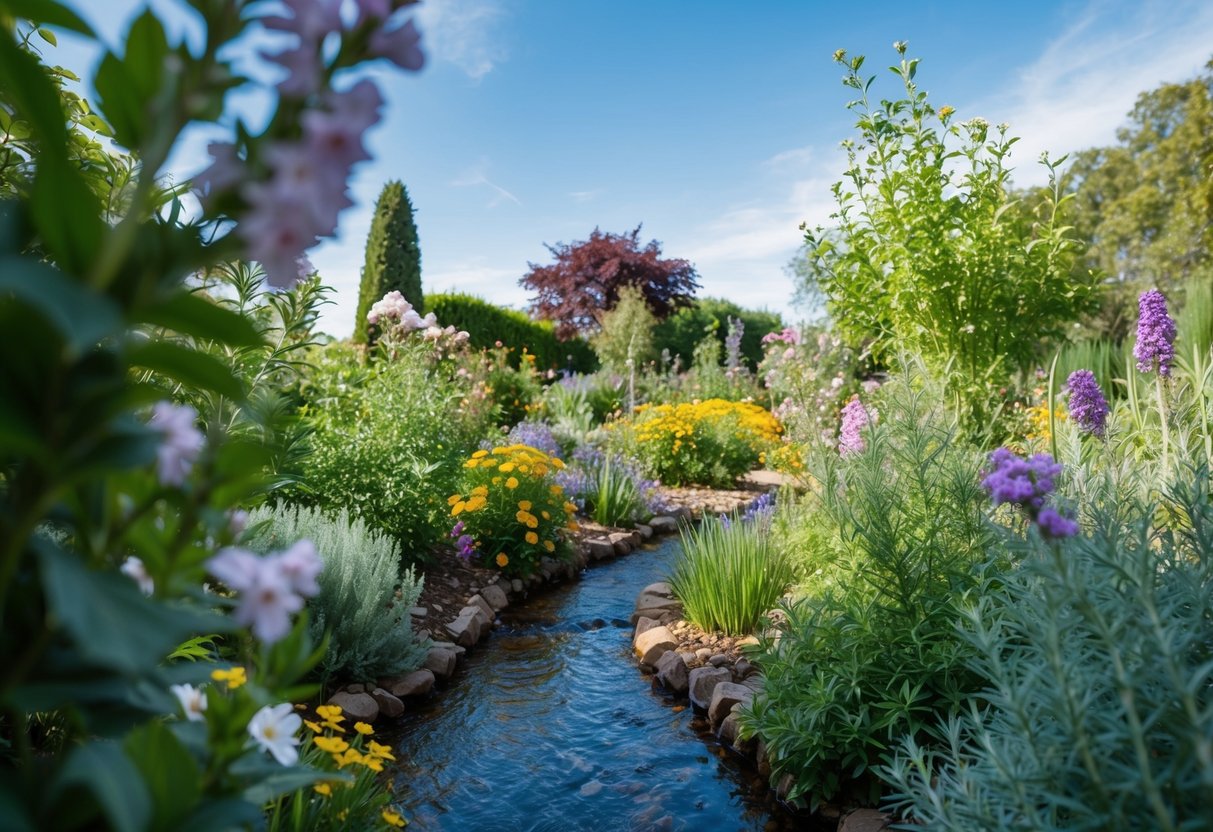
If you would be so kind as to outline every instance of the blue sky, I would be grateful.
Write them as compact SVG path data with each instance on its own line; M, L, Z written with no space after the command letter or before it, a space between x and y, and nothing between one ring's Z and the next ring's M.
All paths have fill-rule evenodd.
M829 187L842 170L838 143L853 132L833 50L865 54L874 73L894 62L893 40L909 40L909 54L922 58L918 79L935 104L956 106L958 116L1009 122L1021 140L1013 159L1019 184L1041 181L1035 158L1110 142L1139 91L1193 76L1213 54L1213 4L1202 0L979 3L948 1L842 3L778 0L728 4L714 0L430 0L417 11L430 61L419 75L375 69L389 103L384 120L368 137L374 161L357 167L352 185L356 205L342 214L338 238L315 248L311 258L337 294L321 325L336 336L351 331L364 244L375 197L387 178L404 180L416 207L426 291L462 290L521 309L528 297L518 283L529 262L548 262L545 244L585 239L594 227L621 233L643 223L643 238L661 240L666 255L695 262L705 293L799 317L784 268L801 240L800 222L825 223L832 205ZM69 0L113 44L148 0ZM204 167L207 133L199 131L179 144L167 172L182 178ZM98 56L66 36L47 58L86 75ZM189 15L182 0L152 0L176 30L189 32ZM244 113L265 110L266 93L254 89L232 97ZM883 91L897 93L890 74Z

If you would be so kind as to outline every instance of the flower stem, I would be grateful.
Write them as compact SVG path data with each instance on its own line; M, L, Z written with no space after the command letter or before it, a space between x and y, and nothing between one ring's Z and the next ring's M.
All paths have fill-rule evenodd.
M1162 472L1164 477L1169 476L1169 427L1163 389L1163 379L1160 373L1156 380L1156 390L1159 410L1162 444Z

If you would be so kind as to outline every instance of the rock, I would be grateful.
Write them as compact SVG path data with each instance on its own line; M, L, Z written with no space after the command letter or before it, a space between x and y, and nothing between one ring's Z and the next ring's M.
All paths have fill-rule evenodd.
M653 667L662 655L675 649L678 644L672 633L665 626L658 626L649 629L642 633L635 639L634 650L642 663Z
M693 706L699 710L706 711L710 705L715 687L723 683L731 683L731 673L725 668L701 667L690 671L689 678L689 697Z
M776 794L779 800L786 801L791 790L795 784L795 778L790 774L785 774L779 780L775 787ZM839 831L841 832L841 826Z
M654 532L651 526L644 524L637 524L635 528L642 540L647 540L653 537Z
M707 648L699 648L695 650L695 657L701 662L706 663L713 654L711 650Z
M412 607L409 612L411 617L418 618L423 618L428 615L428 611L426 607Z
M523 582L519 578L515 578L510 581L511 590L515 593L520 595L523 592L524 588Z
M362 693L366 692L366 686L363 684L350 684L345 687L345 691L349 693Z
M857 809L847 814L840 824L838 832L880 832L887 829L892 821L891 816L874 809Z
M665 688L676 694L683 694L687 692L689 685L689 671L683 658L678 652L670 651L660 657L655 665L657 679Z
M676 598L672 585L667 581L657 581L646 586L639 592L636 606L639 606L639 599L646 595L653 595L668 599L672 599Z
M351 721L357 721L372 722L379 716L379 707L374 698L367 693L354 693L340 692L328 699L328 704L338 706Z
M742 680L741 685L749 689L754 693L758 693L762 692L765 686L765 676L756 673L748 676Z
M612 557L617 553L610 539L592 538L585 542L590 557L595 561Z
M721 667L728 664L729 660L728 656L718 653L709 657L708 662L712 667Z
M646 617L641 617L637 619L635 626L634 639L633 643L635 644L635 639L639 637L640 634L659 625L659 622L653 619Z
M484 599L494 612L499 612L503 609L509 606L509 601L505 591L498 584L493 584L481 589L480 596Z
M742 656L734 665L734 673L740 679L744 679L753 674L759 672L758 667Z
M379 707L380 714L388 718L396 718L402 715L405 709L404 703L398 698L382 688L377 687L371 691L370 695Z
M648 524L655 534L672 534L676 532L678 528L678 522L674 517L664 516L656 516L650 519Z
M734 705L740 703L747 703L753 698L754 692L747 687L728 681L723 681L714 686L708 708L708 716L710 723L714 726L718 726L731 711Z
M437 674L429 667L427 662L427 666L401 677L391 680L385 686L391 694L397 697L419 696L428 693L434 686ZM455 660L454 653L450 653L450 664L453 671Z
M608 540L610 541L616 555L628 555L635 547L632 541L632 532L615 532L608 535Z
M468 605L479 607L483 613L487 621L491 624L496 618L496 610L479 594L475 594L469 598Z
M735 645L738 650L746 651L746 648L757 648L759 645L759 640L753 635L736 640Z
M740 739L740 722L736 705L722 721L718 730L718 736L721 742L730 746L743 755L750 756L754 754L756 743L755 738Z
M770 777L771 771L769 757L765 742L760 736L756 741L755 754L755 758L759 775L765 779Z
M444 626L446 630L459 646L469 647L473 646L480 640L487 625L483 611L477 606L468 606L463 608L458 617Z
M449 678L454 672L457 660L457 656L454 651L441 647L433 647L428 652L422 667L431 671L434 676L442 678Z

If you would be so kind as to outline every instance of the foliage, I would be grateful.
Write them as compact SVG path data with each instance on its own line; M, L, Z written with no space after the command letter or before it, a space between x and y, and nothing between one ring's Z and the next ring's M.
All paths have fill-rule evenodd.
M450 516L457 523L451 537L466 535L471 539L471 553L487 566L495 566L508 576L529 576L543 557L567 555L560 530L572 526L576 506L569 502L554 476L566 466L562 460L525 445L514 444L476 451L464 464L464 474L459 490L449 498Z
M373 304L392 291L399 291L419 314L425 311L421 274L421 257L417 231L413 216L413 207L406 188L399 180L386 182L377 202L368 235L353 336L355 343L368 343L372 338L372 327L366 318Z
M764 356L757 372L769 394L773 411L793 440L806 447L833 446L837 439L840 406L861 390L870 393L880 386L874 379L861 385L857 379L858 363L854 354L837 336L825 331L800 331L788 329L780 333L767 336Z
M464 355L459 361L458 374L469 388L464 402L469 410L476 413L475 420L486 427L510 427L527 419L539 406L537 401L543 389L540 375L536 369L535 356L524 347L517 351L511 347L500 346Z
M590 445L581 445L573 453L571 465L557 476L558 483L562 485L570 500L582 506L584 513L601 526L624 526L665 511L666 506L658 491L658 483L645 477L640 466L636 461L620 455L602 451Z
M844 180L834 185L836 228L807 231L813 275L840 336L854 343L866 342L878 361L886 361L904 349L923 358L934 375L944 379L968 427L980 427L989 415L991 394L1012 371L1032 367L1044 342L1062 335L1067 324L1090 306L1097 283L1092 275L1074 275L1070 268L1077 247L1062 222L1063 197L1055 181L1035 213L1012 210L1005 159L1015 139L1007 137L1005 125L993 129L981 118L956 123L951 106L934 110L914 80L919 60L902 59L893 69L905 88L904 98L876 103L867 94L874 80L861 77L862 55L848 60L841 51L836 57L847 68L844 84L859 94L848 106L858 114L859 139L846 141L849 164ZM1043 158L1052 176L1054 164Z
M623 234L603 233L596 227L587 241L545 246L556 261L548 266L528 263L529 271L520 281L522 286L535 294L530 308L536 316L556 323L556 332L562 338L598 330L602 314L614 308L620 299L622 288L629 286L639 289L653 314L661 320L689 303L698 285L695 267L683 259L661 259L661 246L655 239L641 248L638 225L633 231Z
M249 515L253 533L249 546L263 552L280 548L297 539L312 540L326 565L318 580L320 593L310 601L312 637L319 643L327 637L325 656L318 665L326 680L373 680L417 669L424 659L425 646L418 641L412 630L409 610L417 604L425 581L410 568L401 571L399 545L385 535L369 531L363 519L351 518L346 507L331 518L316 508L280 506L259 508Z
M768 525L761 522L743 522L736 515L731 522L721 518L706 519L697 527L684 527L681 532L682 554L675 563L669 581L675 594L682 603L689 621L707 632L719 630L731 635L750 634L776 604L793 579L792 565L783 548L772 538Z
M754 404L715 399L699 402L638 406L633 422L616 424L617 443L633 446L635 455L648 474L668 485L678 485L692 483L728 487L739 476L758 465L762 454L778 444L782 429L777 420L766 410Z
M422 343L401 345L396 358L367 362L364 355L352 345L333 343L308 353L310 364L300 388L302 410L311 433L307 480L288 489L282 499L335 512L345 508L363 519L371 530L387 534L403 547L406 563L425 557L424 547L441 540L447 528L441 495L455 488L465 450L472 446L481 425L457 409L467 390L441 368L432 366L429 349Z
M742 715L744 730L764 738L772 764L772 782L791 776L790 797L809 796L814 803L843 793L848 799L874 800L880 788L870 771L885 750L904 736L922 737L937 715L950 713L977 688L964 665L967 653L953 626L969 595L981 587L976 567L985 561L994 533L983 512L979 457L955 441L954 431L937 407L938 389L922 387L918 375L898 377L882 388L880 423L864 428L866 449L846 456L821 452L811 468L818 486L795 511L788 511L779 532L780 545L790 547L804 577L803 597L785 607L787 619L777 640L766 640L758 660L766 677L765 690Z
M617 304L601 316L600 329L590 340L604 370L619 373L626 373L655 358L653 331L656 319L637 287L629 285L620 290Z
M514 349L510 356L511 366L518 367L523 348L535 357L536 367L542 370L564 370L570 372L592 372L597 366L597 357L588 343L580 337L568 337L558 341L552 321L534 321L525 313L495 305L485 300L466 294L440 294L427 297L427 308L436 314L439 319L470 333L472 347L488 350L499 345Z
M1209 683L1213 619L1213 511L1210 507L1207 469L1191 469L1162 502L1141 501L1108 482L1105 502L1088 517L1091 535L1049 545L1033 535L1021 545L1021 566L984 594L965 618L965 637L974 654L969 664L985 690L980 701L938 726L934 750L907 739L884 775L898 792L893 799L903 816L937 830L998 828L1131 830L1204 828L1213 810L1213 695ZM1154 525L1159 516L1176 518L1169 528Z
M683 366L690 366L696 347L706 334L711 334L723 345L727 330L728 318L734 318L743 322L745 332L741 342L741 353L752 370L763 358L762 338L772 332L780 331L784 324L778 313L747 309L727 300L718 298L699 298L656 325L653 335L657 351L668 350L671 357L678 356Z

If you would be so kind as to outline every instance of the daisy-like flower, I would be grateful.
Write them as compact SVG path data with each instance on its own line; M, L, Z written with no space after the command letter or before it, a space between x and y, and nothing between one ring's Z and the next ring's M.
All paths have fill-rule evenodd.
M195 426L197 412L193 407L176 405L168 401L161 401L154 405L149 427L162 434L162 440L157 450L157 472L160 483L166 486L181 486L204 447L205 437Z
M253 717L248 724L248 732L255 742L264 750L268 752L282 765L292 765L297 762L299 740L295 735L301 726L303 720L294 711L291 703L283 703L278 705L262 707Z
M211 677L213 681L225 683L228 690L238 688L247 683L247 675L244 667L240 666L235 666L228 669L216 669L211 672Z
M373 734L374 732L373 727L367 723L359 721L355 723L354 728L356 732L364 736Z
M204 714L207 708L207 700L205 692L199 688L186 684L170 685L169 691L178 699L185 717L189 721L204 721Z
M135 582L142 593L149 596L154 593L154 581L142 560L135 556L130 556L121 564L120 571Z

